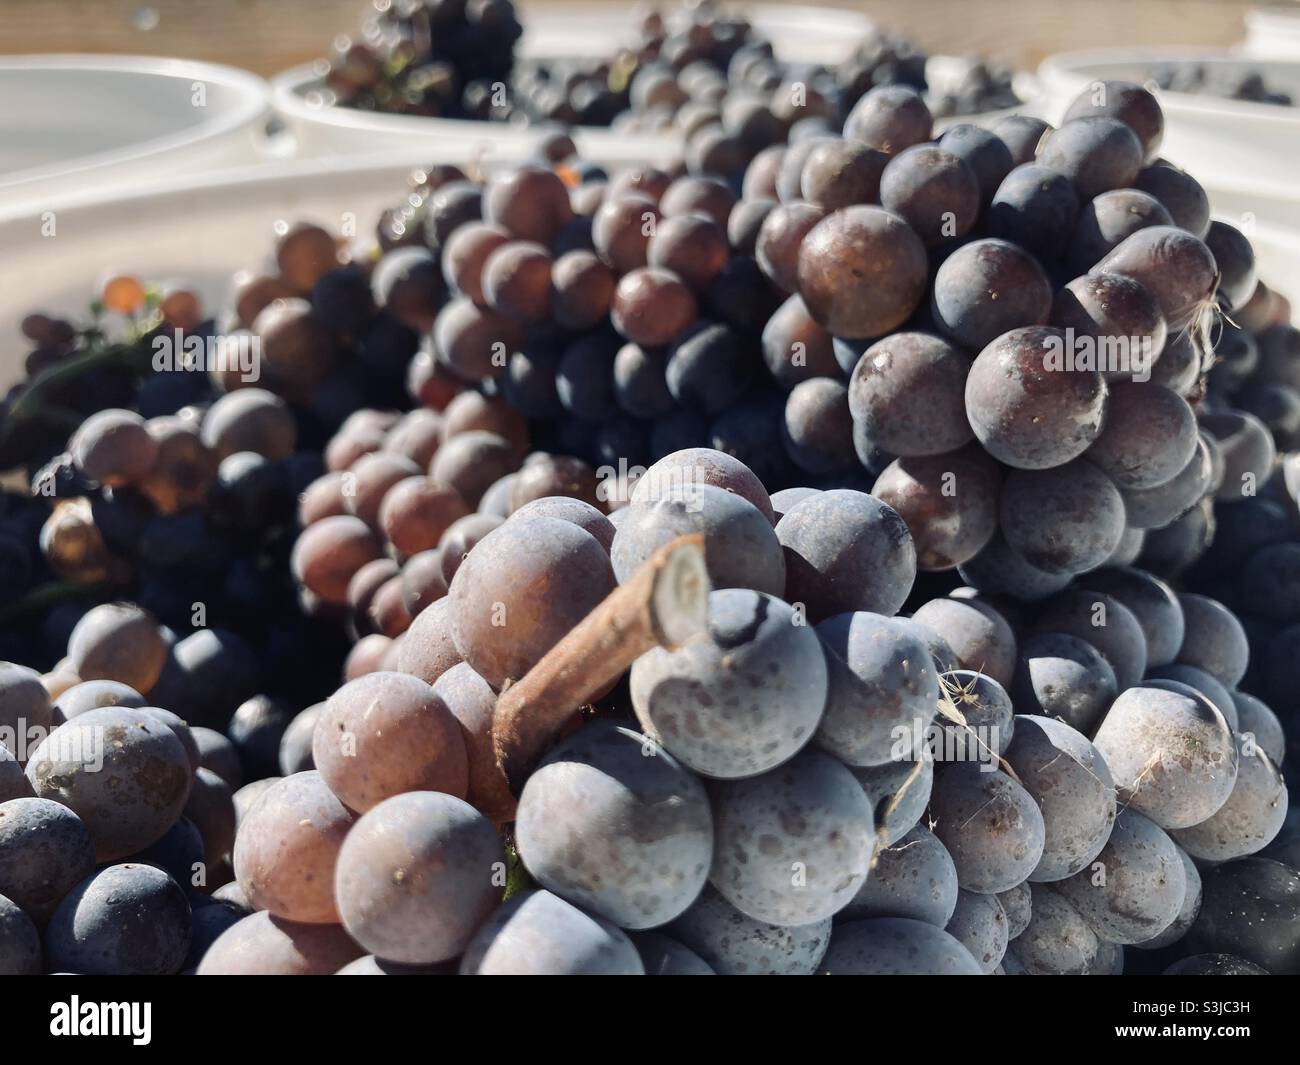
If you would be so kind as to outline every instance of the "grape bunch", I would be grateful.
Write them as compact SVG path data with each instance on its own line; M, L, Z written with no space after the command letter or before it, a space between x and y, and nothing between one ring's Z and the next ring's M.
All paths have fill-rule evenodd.
M515 62L514 49L523 31L512 0L417 0L401 3L376 2L363 19L359 38L337 37L325 65L324 86L340 105L366 110L444 118L465 118L474 114L469 102L481 93L491 94L493 83L509 78Z

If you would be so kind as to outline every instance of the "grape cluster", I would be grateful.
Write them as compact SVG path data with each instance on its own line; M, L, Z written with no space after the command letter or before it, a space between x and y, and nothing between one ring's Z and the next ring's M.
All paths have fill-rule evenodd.
M282 235L275 272L238 286L231 320L263 347L263 382L199 374L204 393L161 411L140 399L157 372L130 371L128 398L89 409L3 520L18 549L42 522L47 563L76 583L107 582L123 596L91 607L42 604L41 651L0 665L0 970L121 973L1067 974L1299 972L1297 830L1284 773L1295 771L1300 485L1286 405L1300 394L1289 306L1258 281L1245 235L1214 221L1196 181L1157 158L1163 117L1146 89L1110 82L1079 100L1059 129L1023 118L933 135L933 114L916 90L890 83L865 90L836 136L825 131L759 150L607 172L578 158L565 134L544 137L532 162L478 176L444 164L419 172L406 207L380 220L375 253L343 256L330 233L300 225ZM709 588L694 632L646 621L643 578L683 536L697 537ZM593 675L538 758L506 778L509 710L584 671ZM91 339L44 318L28 334L49 356L7 411L21 421L35 392L46 425L59 363ZM591 639L628 642L639 624L653 633L615 666L580 658ZM220 625L174 609L210 603Z

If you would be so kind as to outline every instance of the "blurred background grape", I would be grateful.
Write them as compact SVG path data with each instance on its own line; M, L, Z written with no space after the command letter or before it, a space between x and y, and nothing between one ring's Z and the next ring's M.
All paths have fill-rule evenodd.
M154 54L232 64L265 76L320 57L323 34L355 31L366 5L363 0L119 0L4 0L0 31L0 54L79 52ZM865 4L848 0L819 0L820 5L860 10L881 25L905 31L932 53L961 54L977 52L991 59L1031 69L1049 53L1069 48L1148 44L1229 45L1241 40L1243 14L1255 4L1247 0L1091 0L1083 7L1075 0L873 0ZM545 11L549 0L526 0L520 5L527 25L528 11ZM605 0L613 7L630 8L628 0Z

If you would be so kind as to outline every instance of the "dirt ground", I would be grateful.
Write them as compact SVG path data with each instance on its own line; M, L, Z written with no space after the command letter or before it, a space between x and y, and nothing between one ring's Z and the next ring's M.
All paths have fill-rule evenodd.
M98 52L170 55L232 64L266 75L320 56L334 35L355 29L367 0L0 0L0 53ZM873 0L869 4L820 0L825 5L861 9L881 24L906 31L934 53L978 53L1029 69L1053 51L1103 45L1179 44L1230 45L1243 37L1242 16L1254 4L1240 0ZM605 0L612 5L631 6L633 0Z

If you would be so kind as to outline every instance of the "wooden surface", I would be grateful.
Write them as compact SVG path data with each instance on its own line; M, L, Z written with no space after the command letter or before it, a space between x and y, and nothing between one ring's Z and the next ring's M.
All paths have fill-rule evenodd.
M0 53L97 52L169 55L226 63L267 75L321 56L334 36L355 30L367 0L0 0ZM864 10L880 24L908 32L931 52L963 54L975 52L1030 69L1052 51L1101 45L1180 44L1229 45L1243 38L1242 14L1253 5L1247 0L873 0L868 4L820 0L823 4ZM611 4L631 8L634 0L607 0ZM145 31L137 26L151 21L157 24Z

